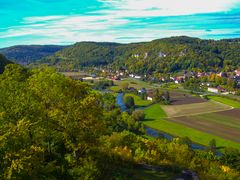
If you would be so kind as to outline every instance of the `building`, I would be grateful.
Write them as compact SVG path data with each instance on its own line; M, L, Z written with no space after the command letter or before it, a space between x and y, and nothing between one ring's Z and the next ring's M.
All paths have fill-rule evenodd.
M218 93L218 89L216 88L209 87L208 90L210 92L214 93Z
M175 78L175 83L177 84L185 82L184 81L184 76L179 76Z
M238 69L234 71L236 74L236 76L240 76L240 69Z
M138 91L138 92L142 94L147 92L145 88L142 88L142 89Z
M227 73L223 72L219 72L221 73L217 74L218 77L227 77Z
M133 78L137 79L141 79L141 76L136 76Z
M147 96L147 100L152 101L153 101L153 97L149 96Z
M153 101L154 97L154 90L153 89L149 89L148 91L147 89L147 100L152 101Z

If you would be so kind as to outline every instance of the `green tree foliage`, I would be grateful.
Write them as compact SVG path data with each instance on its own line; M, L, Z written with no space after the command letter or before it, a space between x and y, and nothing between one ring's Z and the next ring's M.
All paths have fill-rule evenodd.
M124 97L124 102L126 106L126 107L130 109L135 107L135 105L134 98L131 96L128 96Z
M226 150L223 156L220 160L211 153L202 151L193 151L188 147L189 140L175 140L171 142L160 139L149 139L143 136L144 129L139 119L125 112L122 113L116 105L114 96L109 94L99 94L94 91L86 84L63 76L48 68L28 70L18 65L12 64L6 66L4 73L0 77L0 179L115 179L124 177L134 179L134 177L130 170L135 168L138 164L145 165L153 165L167 168L175 173L185 169L191 169L195 171L199 174L201 179L237 179L239 176L238 168L239 158L239 151L231 150Z
M239 171L240 171L240 151L236 149L232 148L226 148L221 158L221 160L224 164L236 169Z
M106 80L99 80L101 81L97 81L94 85L93 88L99 90L104 90L108 88L109 87L114 85L113 82L114 81Z
M216 141L217 140L213 139L209 142L208 150L211 152L216 153L217 148L216 145Z
M137 111L133 111L132 116L133 117L135 121L143 121L145 119L145 115L144 111L140 110L135 110Z
M153 101L156 103L162 102L163 100L163 92L161 91L158 90L160 89L155 89L153 95Z
M134 44L126 44L104 43L86 42L78 43L62 50L49 57L45 58L42 62L52 65L62 70L69 70L78 69L84 66L86 67L93 66L101 66L106 65L111 66L116 69L123 67L126 67L130 72L140 74L148 74L159 73L163 74L177 72L184 70L193 70L200 69L204 71L218 71L223 70L230 71L240 66L240 48L239 39L235 39L235 41L225 40L213 41L215 40L204 40L182 36L183 37L175 37L156 40L149 42Z
M0 55L0 74L3 73L4 69L4 68L6 65L12 63L10 61L5 58L1 53Z

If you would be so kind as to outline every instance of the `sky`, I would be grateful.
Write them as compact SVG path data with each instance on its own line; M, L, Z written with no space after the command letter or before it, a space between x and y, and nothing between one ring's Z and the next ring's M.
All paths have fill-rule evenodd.
M64 45L82 41L115 42L123 43L149 41L155 39L174 36L180 36L182 35L207 39L240 38L240 0L0 0L0 48L16 45L31 44L57 44Z

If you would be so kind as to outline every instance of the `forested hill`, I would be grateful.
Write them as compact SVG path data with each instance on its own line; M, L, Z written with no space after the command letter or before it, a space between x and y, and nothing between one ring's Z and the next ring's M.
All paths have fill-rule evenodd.
M19 46L14 46L6 48L0 49L0 53L1 53L7 57L8 59L13 61L17 63L25 65L33 62L47 56L51 55L60 50L66 47L67 46L48 45L23 45Z
M112 63L117 59L124 56L128 51L133 49L139 45L135 44L127 44L127 45L115 43L107 43L87 42L82 42L74 44L74 45L57 52L53 55L42 59L39 63L47 63L51 65L57 66L57 67L70 70L75 69L76 69L87 66L94 66L107 65Z
M42 62L50 64L62 69L71 70L86 66L110 65L115 68L124 67L128 68L132 72L142 74L146 73L161 72L159 73L175 72L197 68L208 71L213 70L220 70L224 69L227 71L240 66L240 39L232 39L213 41L215 40L203 40L196 38L182 36L180 37L174 37L161 39L148 42L133 44L98 43L94 42L84 42L78 43L63 50L59 51L53 55L48 57L41 61Z
M4 69L4 68L6 65L12 63L10 61L5 58L7 57L4 57L1 53L0 55L0 74L3 73Z

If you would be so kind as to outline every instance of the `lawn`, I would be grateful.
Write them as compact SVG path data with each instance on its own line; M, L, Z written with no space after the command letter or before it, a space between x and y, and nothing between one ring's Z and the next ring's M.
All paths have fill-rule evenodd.
M138 107L142 107L149 106L151 103L152 105L152 102L147 100L143 100L138 96L134 94L128 93L127 93L123 96L130 96L134 98L135 105Z
M230 99L218 96L208 96L209 99L222 103L233 107L236 108L240 108L240 102Z
M186 126L165 120L163 119L167 116L166 114L160 106L161 105L156 104L154 105L149 107L144 110L146 115L146 119L144 122L144 124L154 129L171 134L171 135L183 137L188 137L194 142L205 145L207 146L209 142L211 139L215 139L217 142L217 146L225 146L239 148L240 150L240 144L229 140L226 140L217 136L200 131L192 128L186 127Z
M115 91L117 91L121 89L121 85L125 83L128 83L129 87L132 87L138 89L145 88L149 89L154 87L154 86L146 82L139 80L131 78L127 78L119 81L114 81L115 86L112 86L110 89L110 90Z

